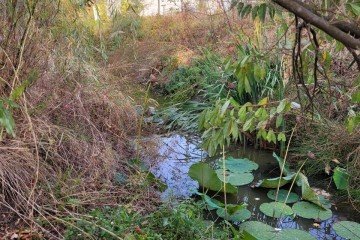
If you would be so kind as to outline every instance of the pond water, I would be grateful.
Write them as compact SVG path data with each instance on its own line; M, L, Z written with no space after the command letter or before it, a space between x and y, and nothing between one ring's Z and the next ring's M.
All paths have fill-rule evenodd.
M200 161L214 162L215 159L208 158L206 153L198 147L200 141L199 138L176 134L156 137L156 160L150 169L153 174L162 181L167 184L168 188L161 194L164 201L176 198L189 198L196 192L199 186L197 182L191 179L187 174L191 165ZM268 189L258 188L254 188L250 185L239 187L238 195L227 195L227 203L240 203L244 202L248 204L248 208L252 213L251 220L261 221L274 227L282 229L293 228L307 231L318 239L335 240L342 240L342 238L336 234L332 228L333 224L341 220L347 220L360 222L359 216L354 215L354 210L348 206L342 206L338 204L332 207L333 215L330 219L316 223L312 220L297 217L293 218L289 217L274 219L266 216L259 210L259 206L263 203L272 201L267 196ZM257 150L248 147L246 148L241 147L234 149L228 149L225 156L231 156L235 158L247 158L255 162L259 165L259 169L254 172L254 183L266 177L277 177L279 173L277 163L273 157L271 152ZM217 220L216 213L208 212L208 219ZM222 196L216 196L217 199L221 200Z

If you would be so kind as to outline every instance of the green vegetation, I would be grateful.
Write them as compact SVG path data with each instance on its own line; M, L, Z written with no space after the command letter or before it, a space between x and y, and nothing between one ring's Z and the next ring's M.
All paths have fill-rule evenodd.
M231 6L216 0L213 7L201 0L194 5L182 0L180 13L168 7L164 1L152 1L158 12L151 16L144 15L148 6L141 0L15 0L0 2L0 211L1 239L280 239L314 239L309 233L295 229L277 229L285 218L295 221L305 218L324 223L333 222L333 211L344 203L353 213L350 220L356 220L360 205L360 56L360 4L358 0L321 0L301 2L297 0L231 1ZM194 198L164 201L160 193L171 187L166 185L167 176L159 176L154 173L162 160L166 163L175 151L163 152L153 136L175 131L201 138L201 147L207 153L192 159L189 165L182 165L192 154L174 164L185 169L166 172L182 172L194 186L200 186ZM273 154L275 166L257 162L250 156L231 157L228 152L240 148L254 148L258 151L270 150ZM351 221L339 221L332 226L318 227L331 229L344 238L359 238L358 223ZM245 190L264 194L262 198L243 196Z
M88 215L76 220L70 218L66 221L73 222L73 227L69 228L65 235L65 239L86 239L90 236L96 239L185 239L227 239L230 233L225 230L227 229L216 226L214 222L203 220L202 206L191 201L186 201L174 206L162 205L156 212L143 216L133 210L122 207L106 207L102 209L98 209L91 211Z

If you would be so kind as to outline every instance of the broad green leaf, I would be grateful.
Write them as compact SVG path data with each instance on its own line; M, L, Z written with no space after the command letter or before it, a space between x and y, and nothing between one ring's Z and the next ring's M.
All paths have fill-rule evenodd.
M267 216L271 217L278 218L286 216L289 216L293 214L293 212L291 208L285 204L281 202L271 202L269 203L264 203L260 205L260 211L266 215Z
M333 228L338 235L344 238L353 240L360 239L360 224L355 222L349 221L342 221L335 223L333 226Z
M191 166L189 172L189 176L193 179L199 182L200 185L210 190L216 191L220 191L224 192L225 191L224 186L225 185L226 191L228 193L237 193L237 188L231 185L231 184L224 184L218 177L216 173L208 164L204 163L196 163Z
M225 169L235 173L239 173L250 172L254 170L257 170L259 166L258 164L246 158L238 159L231 157L229 157L225 159ZM222 169L224 164L223 160L221 160L216 164L218 168Z
M247 240L316 240L316 238L312 236L308 233L304 231L296 229L288 229L278 230L268 225L261 222L255 221L249 221L241 224L240 223L239 230L243 235L242 239Z
M309 202L302 201L294 204L292 208L295 214L301 217L309 219L321 220L323 221L328 219L332 217L332 211L329 209L324 209L314 204Z
M284 203L288 194L288 190L280 189L278 193L277 200L278 202L282 202ZM288 197L286 203L294 203L298 201L299 201L299 196L295 193L291 192ZM276 190L270 190L267 194L268 197L273 200L276 200Z
M256 187L271 188L277 188L277 186L281 187L291 182L292 181L295 174L284 177L281 177L281 180L280 177L272 178L261 180L256 184ZM280 179L280 183L279 185L279 181Z
M218 216L226 220L234 222L242 222L250 218L251 217L251 213L247 208L239 210L232 214L231 214L227 212L225 214L225 210L224 208L220 208L219 210L218 208L216 212Z
M347 190L349 185L349 177L350 177L348 173L345 168L336 167L334 170L334 172L333 179L337 188L337 189L342 190Z
M218 178L222 181L226 183L229 183L234 186L239 186L246 185L250 183L254 180L254 178L253 174L246 172L240 172L233 173L235 172L225 171L224 173L223 169L217 169L216 171Z

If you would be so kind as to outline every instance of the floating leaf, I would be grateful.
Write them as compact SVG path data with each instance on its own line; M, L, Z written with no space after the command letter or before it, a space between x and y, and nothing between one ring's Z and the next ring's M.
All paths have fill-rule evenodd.
M248 239L265 240L271 240L275 239L276 235L275 236L274 228L268 225L261 222L255 221L249 221L239 225L239 231L243 233L244 237L244 239Z
M281 177L280 184L281 185L279 185L279 181L280 177L273 178L267 179L262 180L257 183L256 186L256 187L271 188L277 188L278 186L278 184L280 188L281 187L291 182L295 174L284 177Z
M326 210L314 204L309 202L301 201L302 202L295 203L292 208L295 214L301 217L309 219L313 219L318 220L318 219L322 220L326 220L332 217L332 212L330 209L326 209Z
M280 202L285 202L285 200L288 194L288 190L286 190L280 189L278 193L277 201ZM299 200L299 196L295 193L291 192L289 195L288 199L287 199L286 203L294 203L298 201ZM270 199L275 200L276 198L276 190L270 190L267 194L267 195Z
M243 173L242 172L240 173L235 172L225 171L225 180L224 177L224 171L221 169L217 169L216 171L218 178L222 181L226 183L229 183L235 186L240 186L245 185L251 183L254 179L254 178L253 174L247 172Z
M338 235L344 238L353 240L358 239L360 239L360 224L355 222L349 221L342 221L335 223L333 226L333 228Z
M224 208L220 208L219 210L218 208L216 212L218 216L226 220L234 222L242 222L250 218L251 217L251 213L247 208L239 210L232 214L231 215L228 213L225 214L225 210Z
M307 232L301 230L295 229L285 229L276 231L274 228L268 225L261 222L255 221L247 221L249 222L242 223L239 227L240 232L244 235L242 239L253 240L316 240L316 238L312 236Z
M200 185L208 189L215 191L220 191L224 192L226 188L226 193L237 193L237 188L228 183L225 184L225 188L224 190L224 184L218 177L216 173L208 164L204 163L196 163L191 166L189 172L189 176L193 179L199 182Z
M287 205L283 203L279 202L272 202L270 203L264 203L260 205L260 211L266 215L270 217L279 218L284 216L288 216L293 214L293 212L291 208Z
M337 188L337 189L341 190L345 190L348 188L349 184L349 175L345 168L336 167L334 170L334 172L333 179Z
M225 160L225 169L226 169L232 172L240 173L249 172L255 170L257 170L259 166L258 164L246 158L239 159L235 159L235 158L230 157L226 159ZM223 166L223 160L222 160L216 165L220 168L224 167Z
M295 229L284 229L275 234L277 235L276 239L279 240L316 240L316 238L309 233L301 230Z

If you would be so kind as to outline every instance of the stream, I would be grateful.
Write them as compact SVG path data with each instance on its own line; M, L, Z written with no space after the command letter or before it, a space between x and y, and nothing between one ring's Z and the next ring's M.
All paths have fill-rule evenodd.
M272 201L267 196L268 189L250 187L257 181L266 177L274 177L278 176L277 163L273 157L271 152L254 149L250 147L239 147L234 149L228 149L225 155L237 158L247 158L255 162L259 165L259 169L254 172L255 179L252 184L239 187L238 195L227 195L227 202L236 204L244 202L248 204L248 210L252 211L252 216L250 220L260 221L276 228L285 229L290 228L308 231L312 235L318 239L335 240L340 240L344 239L336 234L332 227L335 222L346 220L359 222L359 216L355 216L352 207L337 204L332 207L333 216L327 220L315 223L314 220L297 217L285 217L278 219L274 219L266 216L259 210L259 206L263 203ZM170 201L173 199L182 199L191 197L197 191L199 186L198 182L193 180L188 176L188 172L191 165L199 161L214 162L217 158L209 158L206 153L199 148L200 138L188 136L181 134L171 133L173 134L158 136L152 136L151 139L155 139L155 154L151 157L157 160L152 162L150 170L157 178L166 183L168 187L161 195L163 201ZM211 212L207 212L207 218L215 221L219 220L216 214ZM220 196L215 198L222 200Z

